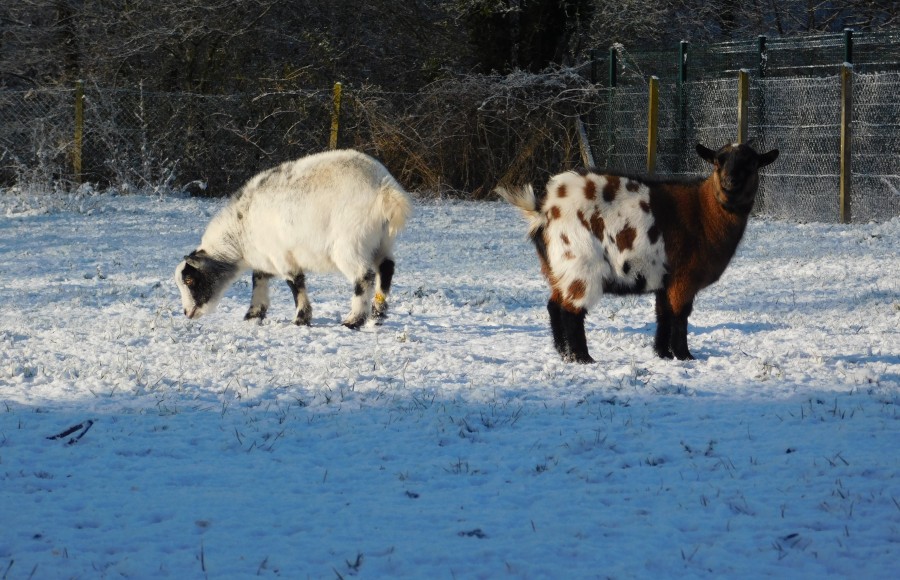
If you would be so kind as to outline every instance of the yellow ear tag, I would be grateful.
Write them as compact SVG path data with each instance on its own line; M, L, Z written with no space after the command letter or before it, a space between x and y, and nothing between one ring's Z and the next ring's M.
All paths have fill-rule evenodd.
M374 299L375 303L379 305L384 304L386 301L386 297L383 293L379 292L377 292Z

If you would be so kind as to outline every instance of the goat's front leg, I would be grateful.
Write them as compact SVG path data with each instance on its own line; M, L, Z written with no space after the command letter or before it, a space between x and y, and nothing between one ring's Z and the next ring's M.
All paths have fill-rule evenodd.
M666 291L662 289L656 293L656 306L655 304L657 326L656 330L654 346L656 353L660 358L669 359L673 358L671 347L672 317L673 318Z
M692 311L694 295L687 284L681 284L676 281L666 289L657 293L657 321L658 325L655 344L658 355L663 358L676 358L680 360L693 360L694 358L688 349L687 338L688 318Z
M351 301L351 311L342 324L352 329L358 329L366 322L371 312L375 283L376 274L374 270L368 269L364 274L356 279L354 285L354 295Z
M269 281L273 275L258 271L253 271L252 276L252 291L251 304L247 312L244 317L244 320L259 319L261 322L265 317L270 303L269 292Z
M290 279L286 281L291 290L295 304L295 317L293 321L295 325L303 325L310 326L312 315L311 305L307 293L305 281L305 274L302 271Z
M689 352L687 340L688 318L692 311L692 301L674 313L672 324L671 337L671 349L674 356L680 360L693 360L694 356Z

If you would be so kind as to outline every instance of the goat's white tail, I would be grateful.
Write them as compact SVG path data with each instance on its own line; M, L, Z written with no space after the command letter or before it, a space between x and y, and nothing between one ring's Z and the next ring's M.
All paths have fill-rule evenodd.
M540 211L534 192L533 188L530 184L525 186L508 189L504 187L497 187L494 191L509 203L519 208L529 223L529 233L532 234L547 223L546 215Z
M407 220L411 213L412 208L411 201L408 194L396 180L391 176L386 176L382 181L381 187L379 191L379 199L381 206L381 211L388 223L389 235L393 238L402 230Z

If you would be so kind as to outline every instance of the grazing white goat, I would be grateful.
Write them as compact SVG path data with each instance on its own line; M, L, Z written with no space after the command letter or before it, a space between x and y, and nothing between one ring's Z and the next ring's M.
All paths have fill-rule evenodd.
M410 197L381 163L369 156L353 150L340 150L314 154L263 172L250 179L209 223L198 248L185 257L175 270L175 280L180 292L185 315L193 319L213 311L227 288L247 269L254 271L251 305L244 319L264 319L269 305L268 280L274 276L285 279L292 291L295 303L295 325L309 325L312 312L305 285L305 273L339 271L355 285L350 312L343 321L344 326L355 329L364 324L374 310L376 316L384 316L394 268L393 243L411 211Z

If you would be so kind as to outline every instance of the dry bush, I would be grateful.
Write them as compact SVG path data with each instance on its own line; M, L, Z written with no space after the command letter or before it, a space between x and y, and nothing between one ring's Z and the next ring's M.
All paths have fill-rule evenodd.
M432 83L417 93L388 93L368 86L354 92L351 117L356 125L350 130L361 141L354 146L373 151L405 185L416 190L483 200L500 183L539 183L556 172L582 164L577 127L578 117L588 115L596 94L592 85L569 68L536 74L518 72L508 75L473 75L452 77Z

